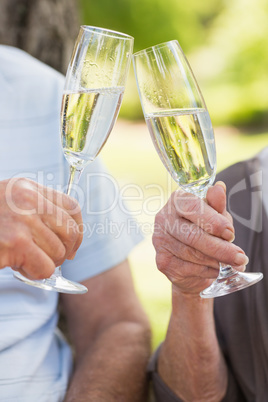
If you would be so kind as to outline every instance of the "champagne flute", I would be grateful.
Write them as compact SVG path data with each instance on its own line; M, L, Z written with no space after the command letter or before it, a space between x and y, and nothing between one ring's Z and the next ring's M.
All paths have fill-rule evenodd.
M93 161L100 152L106 141L115 123L120 107L130 64L134 40L131 36L106 29L88 26L81 26L68 69L65 84L62 102L61 119L61 137L64 154L70 166L70 172L67 192L69 196L77 185L82 172L86 165ZM56 267L55 271L51 277L43 280L31 280L16 272L14 276L27 284L45 289L66 293L78 294L87 292L87 288L81 284L68 280L62 276L61 267Z
M205 199L207 190L212 184L215 178L216 170L216 153L213 129L208 111L202 95L188 62L178 42L174 40L145 49L134 54L133 59L135 73L139 94L145 118L154 145L164 165L178 185L187 191ZM252 285L262 279L262 273L242 273L235 270L229 265L220 264L219 277L207 288L200 293L201 298L211 298L225 295Z

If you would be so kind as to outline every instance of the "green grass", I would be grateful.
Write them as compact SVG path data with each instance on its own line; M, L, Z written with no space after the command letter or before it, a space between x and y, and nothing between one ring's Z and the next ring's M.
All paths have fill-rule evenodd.
M164 337L168 323L170 312L170 282L157 269L155 265L155 256L153 247L151 243L152 228L155 214L167 200L169 195L176 187L161 163L155 151L144 123L134 123L119 121L116 125L111 136L102 153L102 157L108 167L119 183L123 195L134 214L146 239L132 251L130 258L135 285L139 296L151 322L153 333L153 347L157 346ZM220 128L215 130L217 150L218 171L238 161L251 157L268 144L268 133L263 133L252 135L244 134L233 128Z

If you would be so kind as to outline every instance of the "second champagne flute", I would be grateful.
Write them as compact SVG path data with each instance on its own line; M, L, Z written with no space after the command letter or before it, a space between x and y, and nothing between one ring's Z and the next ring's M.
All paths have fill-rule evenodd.
M206 196L207 189L211 186L214 180L216 171L216 153L213 129L208 111L202 95L188 62L178 42L174 40L151 47L134 54L133 58L137 84L146 122L156 149L163 163L178 185L185 190L202 198ZM201 292L200 296L204 298L211 298L225 295L252 285L262 279L262 273L253 272L249 273L236 271L230 265L220 264L220 270L218 278L206 289Z
M108 138L116 120L120 107L131 60L134 40L131 36L110 30L91 26L81 26L68 69L64 89L61 114L61 137L64 154L70 166L70 175L66 194L71 195L73 187L78 184L80 176L85 166L96 158ZM57 267L54 273L50 278L35 281L26 278L18 273L13 275L27 284L45 289L66 293L87 293L87 288L81 284L68 280L62 276L61 267Z

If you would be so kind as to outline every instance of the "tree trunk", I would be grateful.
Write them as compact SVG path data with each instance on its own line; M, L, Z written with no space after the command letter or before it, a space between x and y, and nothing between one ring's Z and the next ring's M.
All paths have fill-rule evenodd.
M17 47L24 50L30 54L61 72L65 73L79 28L78 7L77 0L0 0L0 43Z

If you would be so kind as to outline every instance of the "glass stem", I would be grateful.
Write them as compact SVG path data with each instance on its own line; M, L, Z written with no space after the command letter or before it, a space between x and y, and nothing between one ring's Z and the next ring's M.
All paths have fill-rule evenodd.
M235 274L236 272L229 264L219 263L219 272L218 279L222 279L227 278ZM207 188L202 190L202 194L201 192L199 195L205 202L207 202L206 199Z
M71 196L75 186L78 185L80 179L81 173L82 175L83 168L78 169L76 166L70 165L69 179L66 192L67 195ZM75 196L74 198L76 198Z
M75 198L77 197L73 196L77 193L72 190L74 190L76 185L78 185L80 179L81 173L82 175L83 168L78 169L74 166L70 165L69 178L66 193L68 196L72 196ZM56 267L53 275L54 275L57 277L62 276L61 267L62 266L57 266L59 267Z
M59 267L56 267L54 272L51 277L55 276L56 277L62 276L61 270L61 266L57 266Z
M219 271L218 279L228 278L229 277L235 274L236 272L230 265L222 263L220 263L219 266L220 270Z

